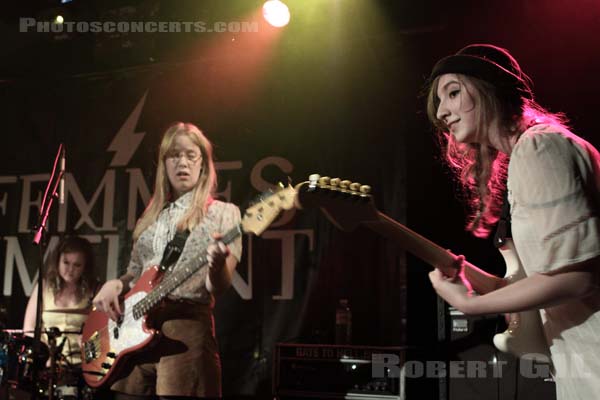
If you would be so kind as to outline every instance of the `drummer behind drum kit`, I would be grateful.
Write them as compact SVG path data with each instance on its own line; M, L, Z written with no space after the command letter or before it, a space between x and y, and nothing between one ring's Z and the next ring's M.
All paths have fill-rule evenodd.
M93 400L92 390L85 383L81 375L81 369L79 365L71 365L62 354L62 348L65 342L66 336L59 337L63 334L78 334L82 332L62 332L56 328L50 328L41 332L48 338L48 344L41 342L39 354L34 358L34 338L26 335L33 332L13 329L7 330L0 330L0 400L14 400L29 399L33 390L37 392L36 399L61 400ZM32 375L34 367L38 369L38 377L37 382L33 382ZM61 341L57 346L57 339Z

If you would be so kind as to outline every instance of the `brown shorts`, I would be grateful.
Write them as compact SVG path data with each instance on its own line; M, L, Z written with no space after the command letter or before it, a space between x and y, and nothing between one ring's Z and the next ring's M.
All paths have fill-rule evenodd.
M189 302L169 301L152 313L152 325L161 331L162 335L155 346L150 347L132 358L118 380L110 388L115 391L133 395L142 395L208 397L216 398L221 396L221 365L214 330L214 323L211 306Z

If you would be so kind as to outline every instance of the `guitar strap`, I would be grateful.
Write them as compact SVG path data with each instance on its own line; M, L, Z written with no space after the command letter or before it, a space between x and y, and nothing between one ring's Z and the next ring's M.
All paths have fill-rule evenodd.
M506 239L512 238L511 226L510 205L508 199L508 190L505 190L503 197L503 203L500 217L497 225L495 234L494 239L494 244L496 248L500 248L506 243Z
M190 229L185 229L187 230L177 232L171 241L167 244L163 253L163 256L159 265L160 272L165 272L172 266L176 263L183 250L186 241L190 233ZM210 196L207 200L206 205L207 209L213 203L214 199ZM166 204L163 210L169 206Z
M165 272L168 268L176 263L183 250L186 241L190 233L189 229L182 231L178 231L170 242L166 245L161 262L160 261L159 267L162 272Z

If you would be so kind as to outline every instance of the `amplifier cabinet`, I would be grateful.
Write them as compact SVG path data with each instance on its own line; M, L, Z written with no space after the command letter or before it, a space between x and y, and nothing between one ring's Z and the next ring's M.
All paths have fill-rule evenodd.
M276 345L274 362L273 393L276 398L297 399L363 399L404 400L404 376L405 348L398 347L350 346L311 344L299 344L281 343Z

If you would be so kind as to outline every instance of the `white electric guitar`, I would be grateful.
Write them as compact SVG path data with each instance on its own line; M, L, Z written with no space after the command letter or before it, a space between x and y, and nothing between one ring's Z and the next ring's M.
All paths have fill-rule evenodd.
M542 323L539 311L535 310L531 310L518 313L512 313L508 315L508 327L506 331L502 333L494 335L493 341L496 348L501 351L510 353L520 357L524 357L541 362L550 363L550 352L543 332ZM526 275L512 239L505 239L504 245L499 250L506 264L506 270L505 279L508 284L515 282L526 277Z
M434 265L447 275L456 275L455 255L380 212L375 208L369 186L337 178L321 177L315 174L310 177L308 182L296 186L298 208L313 206L319 207L336 227L345 231L352 231L360 225L365 226L386 237L394 239L401 247L430 264ZM543 332L539 312L535 310L510 315L508 329L503 333L494 335L494 345L501 351L542 362L550 362L550 354ZM488 273L465 261L460 273L477 293L484 294L523 278L525 274L511 239L500 250L507 266L506 278L503 279Z

